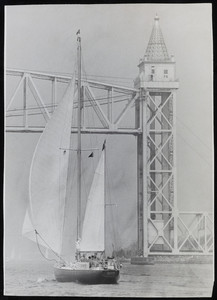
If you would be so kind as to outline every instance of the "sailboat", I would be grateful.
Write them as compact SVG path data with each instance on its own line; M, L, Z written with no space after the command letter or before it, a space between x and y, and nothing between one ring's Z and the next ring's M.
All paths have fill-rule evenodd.
M54 266L54 274L57 281L62 282L77 282L90 284L109 283L117 283L120 275L120 265L117 260L112 257L105 257L105 155L106 149L105 140L102 146L99 160L94 175L88 198L85 212L83 222L81 216L81 155L82 151L81 138L81 103L80 99L81 91L81 38L79 33L77 38L78 66L78 112L77 121L78 125L77 158L77 200L70 192L71 177L70 152L72 148L71 130L72 122L73 103L75 95L75 74L72 78L62 99L51 117L48 121L43 132L40 137L34 152L30 169L29 184L29 203L23 226L23 235L36 243L41 252L41 245L58 258ZM70 261L64 258L70 256ZM70 222L71 226L67 227Z

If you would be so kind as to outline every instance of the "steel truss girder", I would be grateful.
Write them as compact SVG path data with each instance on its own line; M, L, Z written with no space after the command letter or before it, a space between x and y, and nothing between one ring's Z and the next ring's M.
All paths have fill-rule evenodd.
M102 127L99 126L92 128L87 123L84 118L82 131L83 133L112 134L130 134L137 135L141 133L141 124L137 127L131 128L132 126L125 125L120 128L120 123L125 117L127 113L134 105L139 96L138 90L131 88L123 87L91 80L86 80L82 79L82 86L84 89L84 94L87 98L83 106L83 116L85 117L85 110L89 107L93 108L99 121L102 125ZM71 76L49 74L50 73L42 73L24 70L17 70L10 69L6 70L6 75L22 77L21 78L9 102L6 112L6 118L20 116L21 109L23 109L24 126L12 126L6 125L6 132L29 132L34 133L43 131L44 126L40 127L31 126L28 122L28 116L35 113L28 113L28 96L23 102L23 107L13 111L13 113L10 109L14 101L15 102L17 93L23 84L26 91L27 89L27 85L37 104L37 107L45 120L47 122L55 108L56 104L57 83L64 83L68 84L71 78ZM49 109L42 97L36 84L34 79L46 80L52 82L52 103ZM112 97L115 92L128 98L126 99L120 100L126 102L125 106L119 113L115 120L113 120L114 111L116 108L116 103L121 101ZM107 98L99 102L95 96L93 90L93 88L99 89L107 91ZM103 105L106 105L108 110L108 118L102 108ZM76 110L77 104L75 101L74 107ZM76 132L76 130L72 128L72 132Z
M49 73L40 72L28 70L12 69L6 69L6 75L12 76L16 76L21 77L27 74L33 78L45 80L52 81L56 80L56 82L65 83L69 83L72 77L72 75L60 75ZM83 82L88 82L88 83L91 87L95 87L100 89L104 89L108 90L113 89L114 92L129 94L133 93L138 92L138 89L127 87L100 82L92 80L82 79Z

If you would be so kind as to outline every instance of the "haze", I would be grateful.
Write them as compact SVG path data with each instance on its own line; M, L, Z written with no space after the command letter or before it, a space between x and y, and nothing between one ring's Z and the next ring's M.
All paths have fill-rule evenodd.
M177 178L178 206L180 210L212 211L213 203L213 159L212 62L212 14L211 5L207 4L130 4L110 5L55 5L7 6L5 13L6 17L5 28L6 37L5 52L5 67L50 72L72 73L76 51L76 32L80 28L82 38L83 58L87 74L128 78L124 83L133 86L133 80L138 74L137 66L140 58L144 55L148 43L156 13L160 18L160 24L169 54L175 55L176 65L176 75L180 82L180 87L177 93ZM38 134L20 134L7 133L5 151L5 186L4 209L5 231L5 255L11 257L14 248L18 258L24 257L28 251L35 251L33 245L21 237L23 219L28 200L28 183L29 169L33 152L39 136ZM135 137L119 136L108 136L109 167L113 183L112 192L118 203L118 222L121 246L126 247L136 240L136 141ZM116 83L121 85L124 80L116 79Z

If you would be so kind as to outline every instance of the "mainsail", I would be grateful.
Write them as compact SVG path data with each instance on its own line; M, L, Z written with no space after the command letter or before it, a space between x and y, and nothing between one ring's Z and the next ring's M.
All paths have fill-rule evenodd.
M74 76L66 91L62 100L54 112L51 118L47 123L43 133L40 137L33 156L30 172L29 183L29 206L25 218L23 226L23 235L36 242L35 229L41 238L38 239L38 242L45 247L50 248L57 253L61 255L62 240L64 221L65 199L66 199L67 181L71 127L75 81Z
M96 169L90 191L87 203L83 225L80 247L80 251L94 252L101 251L105 251L104 238L104 204L105 206L104 199L104 176L105 154L103 149Z

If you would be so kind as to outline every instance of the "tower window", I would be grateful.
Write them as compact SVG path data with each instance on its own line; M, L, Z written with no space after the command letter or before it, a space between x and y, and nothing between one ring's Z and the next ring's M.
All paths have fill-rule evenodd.
M164 78L168 78L168 70L166 68L164 71Z
M153 66L151 66L151 73L154 74L155 72L155 67Z

